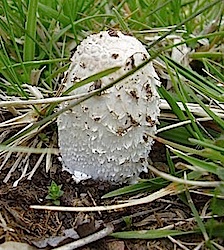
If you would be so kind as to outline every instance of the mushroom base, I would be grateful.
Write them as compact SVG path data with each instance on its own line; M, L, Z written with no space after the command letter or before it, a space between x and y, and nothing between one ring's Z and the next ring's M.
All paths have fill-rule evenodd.
M98 121L90 120L88 114L81 111L81 106L76 106L73 111L62 114L58 119L59 146L61 152L64 169L73 174L76 180L78 181L89 178L98 179L115 183L130 182L135 182L142 171L147 172L147 160L153 141L149 136L147 137L146 132L153 134L156 132L156 126L151 127L143 126L133 126L126 134L114 133Z

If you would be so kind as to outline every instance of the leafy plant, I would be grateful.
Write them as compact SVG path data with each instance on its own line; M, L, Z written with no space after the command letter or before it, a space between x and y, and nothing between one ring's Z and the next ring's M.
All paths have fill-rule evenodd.
M44 198L50 200L51 200L51 202L55 205L60 205L60 198L63 194L65 192L61 190L62 186L63 185L58 185L52 180L51 184L48 188L48 195Z

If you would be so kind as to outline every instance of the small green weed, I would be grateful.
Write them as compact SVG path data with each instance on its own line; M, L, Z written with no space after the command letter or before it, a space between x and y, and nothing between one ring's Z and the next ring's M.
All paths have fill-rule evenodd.
M51 184L48 188L48 194L45 198L45 199L51 200L51 202L55 205L60 205L60 197L62 196L64 192L61 190L62 186L63 185L58 185L52 180Z

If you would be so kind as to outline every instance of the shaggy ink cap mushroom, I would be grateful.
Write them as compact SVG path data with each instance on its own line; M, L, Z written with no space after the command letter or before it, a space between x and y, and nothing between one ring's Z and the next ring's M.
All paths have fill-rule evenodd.
M59 146L65 170L74 175L76 180L81 180L89 178L104 180L121 183L128 181L135 181L143 170L147 173L147 160L153 141L148 134L155 134L158 121L159 109L159 98L156 87L160 85L157 75L151 63L148 64L130 76L124 79L112 87L85 101L60 115L57 122L58 126ZM87 93L105 86L110 83L119 78L149 58L149 54L145 48L136 38L123 34L119 31L103 31L99 33L91 35L84 39L78 47L71 59L71 65L67 72L64 81L66 89L83 79L107 69L118 66L121 68L115 72L96 81L83 86L74 90L71 94L76 94ZM63 103L62 108L69 103Z

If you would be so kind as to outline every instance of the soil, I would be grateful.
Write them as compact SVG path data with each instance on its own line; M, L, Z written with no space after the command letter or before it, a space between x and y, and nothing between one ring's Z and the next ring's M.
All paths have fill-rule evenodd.
M183 221L177 229L186 230L193 229L196 224L192 219L192 214L189 206L184 203L180 196L170 196L157 200L152 203L137 206L119 210L118 211L78 213L70 212L59 212L31 209L30 205L38 204L42 205L47 204L53 204L46 197L48 194L48 189L53 179L58 185L62 185L63 194L59 202L63 206L90 206L116 204L119 199L128 199L128 196L108 199L102 199L101 197L110 191L117 189L120 186L114 186L107 182L89 180L76 184L69 173L62 171L61 163L56 156L53 159L52 167L46 174L44 161L40 166L35 173L32 180L22 179L16 187L13 186L14 181L18 179L21 174L19 170L14 171L11 177L7 183L2 182L12 165L16 159L15 155L7 163L1 172L0 179L0 201L1 205L0 216L0 243L7 241L25 242L38 248L49 250L67 243L94 233L105 227L108 223L112 223L115 227L114 231L131 230L142 230L155 229L171 225ZM112 249L123 250L168 249L183 249L169 239L145 240L127 240L117 239L107 236L107 237L79 248L79 250L114 250ZM167 168L166 164L165 151L164 146L155 142L150 158L154 165L164 169ZM185 243L188 249L192 249L204 239L199 233L198 235L190 235L174 238ZM201 211L208 200L205 196L195 196L193 198L198 210ZM30 160L30 166L34 165L38 159L39 155L33 155ZM73 236L63 237L68 230L72 230ZM129 223L121 218L128 218L129 215ZM147 194L137 194L141 197Z

